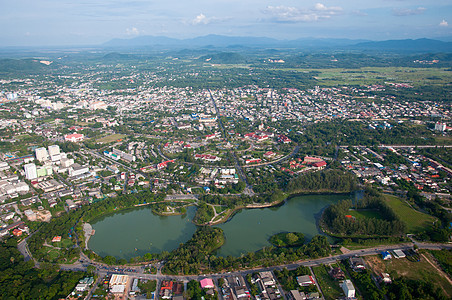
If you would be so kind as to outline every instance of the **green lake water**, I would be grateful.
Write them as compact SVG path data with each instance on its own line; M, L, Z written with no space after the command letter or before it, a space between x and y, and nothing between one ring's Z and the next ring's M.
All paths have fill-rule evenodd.
M189 207L185 216L171 216L165 217L154 215L149 207L144 207L107 216L95 221L92 225L96 232L89 242L89 248L102 256L111 255L120 258L129 258L147 253L157 253L165 250L170 251L177 248L179 244L188 241L197 228L192 222L196 207ZM342 199L348 199L349 195L307 195L292 198L280 206L271 208L253 209L245 209L237 213L228 222L216 226L223 229L226 239L225 244L217 251L217 255L225 256L229 255L237 256L250 251L255 251L269 245L268 238L275 233L290 231L304 232L307 241L320 232L316 224L316 219L325 207Z

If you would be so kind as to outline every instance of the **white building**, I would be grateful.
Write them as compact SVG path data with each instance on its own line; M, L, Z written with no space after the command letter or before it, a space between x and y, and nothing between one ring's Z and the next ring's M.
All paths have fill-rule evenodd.
M69 168L69 175L72 176L77 176L82 174L90 172L89 171L89 167L87 166L81 166L77 164L75 164Z
M441 123L439 122L435 124L435 130L440 131L445 131L446 129L446 125L445 123Z
M52 145L48 147L48 152L50 156L54 156L60 154L60 147L57 145Z
M24 168L26 179L31 180L36 179L37 177L37 169L35 164L34 163L31 163L24 165Z
M40 147L35 150L36 159L41 162L49 159L49 155L47 149L43 147Z
M0 171L4 171L9 169L10 167L7 162L0 162Z
M342 288L345 294L345 297L348 298L354 298L355 296L355 289L351 281L351 280L348 279L344 281L342 285Z
M63 158L62 160L61 158L61 165L63 168L67 168L74 164L74 159Z

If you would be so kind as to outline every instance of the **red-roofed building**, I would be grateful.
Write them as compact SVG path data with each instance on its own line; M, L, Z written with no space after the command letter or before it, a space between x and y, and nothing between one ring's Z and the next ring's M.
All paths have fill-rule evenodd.
M321 161L319 162L313 163L312 166L316 168L322 170L320 169L324 169L327 164L325 161Z
M248 159L244 162L247 164L254 163L259 163L263 160L259 159Z
M13 230L12 233L14 236L18 236L18 237L22 235L23 232L19 229L17 228Z
M213 280L209 278L205 278L200 281L201 288L202 288L205 289L203 288L209 289L214 288Z
M278 142L286 144L291 142L291 141L287 136L283 135L279 135L278 138Z
M75 142L79 142L83 140L84 139L84 135L83 134L73 133L75 134L71 134L67 135L64 137L66 141Z
M173 286L173 282L171 281L162 281L161 290L168 289L168 290L172 290Z

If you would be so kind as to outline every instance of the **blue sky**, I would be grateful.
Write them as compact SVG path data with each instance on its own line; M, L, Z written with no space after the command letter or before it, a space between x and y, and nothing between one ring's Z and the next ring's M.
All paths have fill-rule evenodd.
M307 37L368 39L379 40L429 37L427 38L452 37L452 2L448 0L423 1L411 0L353 0L329 1L281 0L277 1L251 0L99 0L0 0L0 46L82 45L92 45L99 44L114 38L130 38L142 35L168 36L178 38L187 38L211 34L218 34L236 36L263 36L281 39L293 39Z

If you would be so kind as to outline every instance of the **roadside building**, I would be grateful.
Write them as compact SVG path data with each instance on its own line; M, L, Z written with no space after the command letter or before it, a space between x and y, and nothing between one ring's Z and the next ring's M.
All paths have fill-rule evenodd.
M297 279L297 283L302 287L311 285L315 284L313 277L309 275L302 275L304 276L299 276L295 279Z
M355 296L355 289L351 280L348 279L343 282L342 287L343 290L346 298L354 298Z
M214 288L214 284L212 279L208 278L205 278L200 281L201 288L205 289L209 289Z

